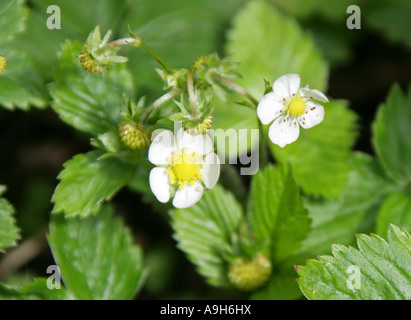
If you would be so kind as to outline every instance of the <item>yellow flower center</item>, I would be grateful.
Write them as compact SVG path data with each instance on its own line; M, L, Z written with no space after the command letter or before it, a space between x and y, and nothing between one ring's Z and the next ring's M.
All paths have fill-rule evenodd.
M304 114L306 108L306 104L304 100L301 97L297 96L293 96L288 103L287 112L289 114L294 117L298 117Z
M200 171L203 167L203 165L198 163L199 158L196 152L192 153L188 153L188 149L184 148L182 153L179 151L174 151L173 155L169 158L171 166L167 171L169 178L171 184L178 184L180 189L183 189L185 184L194 185L195 181L202 178Z

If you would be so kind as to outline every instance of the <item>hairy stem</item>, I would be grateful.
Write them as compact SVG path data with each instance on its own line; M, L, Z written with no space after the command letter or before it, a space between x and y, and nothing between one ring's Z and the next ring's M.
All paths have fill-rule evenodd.
M236 92L239 93L247 98L252 102L252 106L251 107L252 109L256 109L258 102L247 90L240 85L230 79L227 78L219 74L218 72L214 71L210 71L210 76L211 76L231 89Z
M162 105L181 93L181 90L177 89L179 90L175 90L168 92L160 97L156 100L141 114L140 119L141 123L144 125L148 119L150 115Z
M140 46L153 56L156 60L162 67L167 73L171 74L173 73L173 69L169 66L167 62L153 50L147 45L143 42L141 40L141 42Z
M190 107L193 118L196 118L198 114L198 110L197 109L195 96L193 80L191 72L188 72L187 75L187 87L189 98L190 103Z
M124 45L128 45L136 47L139 47L141 44L141 40L132 38L123 38L116 40L109 43L107 45L100 49L98 50L105 50L109 49L113 47Z

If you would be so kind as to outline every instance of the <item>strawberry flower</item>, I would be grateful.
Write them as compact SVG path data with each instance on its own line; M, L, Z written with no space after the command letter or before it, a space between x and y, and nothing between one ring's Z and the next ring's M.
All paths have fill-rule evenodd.
M306 130L318 124L323 120L325 112L323 106L312 99L324 102L329 102L328 98L318 90L308 88L308 84L305 88L300 88L300 76L297 74L286 74L277 79L273 85L273 91L266 94L258 104L257 109L257 115L263 125L271 124L268 134L271 141L282 148L286 145L296 141L300 132L300 126Z
M173 205L177 208L186 208L192 206L201 199L204 189L212 189L218 181L220 170L220 164L218 156L213 151L213 143L210 137L206 134L192 135L180 128L175 137L170 130L163 131L155 137L150 146L148 154L149 161L157 166L150 171L149 181L151 189L154 194L160 202L168 202L173 196Z

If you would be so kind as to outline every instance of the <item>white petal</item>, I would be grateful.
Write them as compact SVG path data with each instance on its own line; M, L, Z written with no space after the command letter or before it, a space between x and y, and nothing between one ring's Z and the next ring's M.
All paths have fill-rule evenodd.
M213 153L209 153L204 159L203 168L201 171L202 176L202 180L207 189L212 189L216 184L218 180L220 173L220 161L217 154Z
M169 163L169 158L174 150L175 149L174 138L173 134L170 130L165 130L157 135L152 142L149 149L148 154L148 158L150 162L156 165L164 165Z
M168 201L170 198L170 187L169 178L167 174L166 173L166 169L164 168L160 168L156 167L151 170L149 177L149 182L151 190L159 201L164 203Z
M263 96L263 97L258 104L257 109L257 115L260 120L262 124L266 125L270 123L281 114L285 107L283 104L283 98L279 96L273 92L270 92Z
M177 208L185 208L189 207L193 205L201 199L203 192L203 187L197 182L196 181L194 185L184 185L184 186L183 190L178 188L174 197L173 201L173 205Z
M307 98L311 98L324 102L329 102L328 98L321 92L319 90L315 89L310 89L306 87L300 89L300 95L303 97Z
M269 138L273 143L279 145L282 149L286 145L292 143L298 138L299 134L299 123L295 120L289 118L286 121L286 116L281 116L275 120L272 124L269 129Z
M306 109L306 113L299 117L299 122L301 126L305 129L308 129L322 122L325 114L324 107L321 105L313 101L307 101L306 104L307 105Z
M186 132L181 128L177 133L176 139L178 148L181 150L188 147L188 152L191 153L197 152L201 156L209 153L213 151L214 147L212 139L206 134L192 135Z
M301 80L299 75L297 74L287 74L280 77L276 80L275 81L273 85L273 89L274 93L281 97L286 99L290 98L293 94L296 94L300 86L300 82Z

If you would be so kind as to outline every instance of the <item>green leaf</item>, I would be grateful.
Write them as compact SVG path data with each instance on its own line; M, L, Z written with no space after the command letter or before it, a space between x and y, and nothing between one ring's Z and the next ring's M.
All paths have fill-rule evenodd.
M312 35L316 44L321 51L328 62L334 66L346 62L353 54L353 45L352 40L358 38L358 34L345 27L346 21L351 14L347 14L347 8L354 3L350 0L331 1L325 0L290 0L286 1L278 0L270 0L282 11L298 19ZM356 4L363 10L362 4L357 0ZM368 13L368 10L364 9L361 14L365 15Z
M267 284L259 290L256 291L251 295L251 299L258 300L294 300L300 298L302 295L297 283L296 280L295 270L293 266L288 265L286 266L276 266Z
M307 235L310 229L310 221L298 188L292 175L291 169L287 166L273 167L275 166L268 166L253 177L251 188L251 197L249 205L249 219L256 242L261 244L270 246L271 257L274 264L282 261L291 256L295 251L299 249L301 242Z
M223 101L217 97L215 97L213 102L215 110L213 116L213 123L215 140L218 154L223 158L225 157L231 163L237 163L237 156L246 154L250 150L256 152L260 136L259 136L256 112L246 107L236 104L232 98L239 95L232 95L234 96L227 101Z
M284 163L290 163L292 167L296 180L306 193L325 196L330 198L339 196L343 190L348 177L349 168L349 160L351 153L351 149L355 141L357 134L355 122L357 117L353 111L349 110L345 101L335 100L325 105L325 117L322 123L308 130L301 129L299 137L297 141L283 148L270 143L271 150L277 160Z
M241 63L237 71L244 77L238 82L257 98L262 98L264 91L264 78L271 82L286 73L296 73L301 75L302 85L309 84L313 88L324 91L326 87L328 75L328 68L320 53L315 47L312 38L302 30L294 20L284 16L264 1L253 1L243 8L234 19L233 28L229 31L226 51L232 60L237 60Z
M0 252L5 250L6 248L11 247L16 245L16 242L19 238L19 230L16 225L13 215L14 214L14 210L10 203L5 199L1 197L5 190L5 186L0 185Z
M388 175L397 183L403 187L411 182L411 140L407 137L411 136L411 90L406 97L397 84L391 90L385 103L379 107L373 127L373 144L381 162Z
M309 233L311 222L292 173L289 166L283 165L278 167L270 166L266 167L253 177L249 201L249 219L255 240L257 244L270 247L271 259L273 263L273 273L268 283L252 295L252 299L297 299L301 294L295 281L295 272L293 266L296 262L294 255L301 246L302 242Z
M48 96L47 92L42 84L42 79L30 56L24 52L5 47L1 49L0 53L6 57L7 63L6 69L0 77L0 104L6 108L11 110L17 107L18 109L28 110L31 105L42 109L48 105Z
M363 234L357 235L358 249L341 245L334 245L332 249L333 256L319 256L317 260L309 260L305 266L297 267L297 272L300 277L298 282L301 290L308 299L324 300L328 299L395 300L411 300L411 236L407 231L394 225L390 225L387 232L387 241L377 235L370 236Z
M27 10L24 6L24 0L4 0L0 5L0 43L4 44L3 43L9 40L17 33L21 32L24 28L27 14Z
M130 74L123 65L112 68L109 72L104 71L102 74L89 73L81 69L80 63L76 56L81 52L81 42L67 42L63 45L60 55L60 64L56 72L56 81L49 87L50 93L53 98L52 108L58 113L62 120L71 125L78 130L90 133L95 135L104 133L114 128L116 129L121 120L120 111L124 104L123 92L129 96L133 97L133 85Z
M5 285L5 284L0 283L0 300L37 300L42 299L34 294L27 294L23 293L17 288Z
M66 300L70 299L70 294L61 284L61 288L49 289L47 283L48 279L44 278L37 278L31 283L29 283L22 288L22 293L28 295L34 295L38 296L41 300Z
M128 183L134 172L134 166L125 163L114 157L106 157L99 159L102 155L102 151L93 151L86 154L80 154L75 156L64 164L64 170L59 174L58 178L60 181L53 195L52 200L54 203L53 213L63 212L67 216L78 216L86 217L97 213L104 201L110 200L119 189Z
M6 58L7 65L4 72L0 77L0 105L10 110L17 108L28 110L31 105L40 108L46 107L48 102L48 95L42 83L42 79L38 70L31 56L25 52L14 47L11 40L24 29L28 11L24 6L24 0L5 0L0 5L0 54Z
M37 278L32 282L27 284L22 288L11 286L5 285L0 283L0 300L66 300L70 298L68 293L64 287L62 287L59 289L49 289L47 286L47 279L43 278Z
M319 51L315 48L314 43L310 36L302 31L298 24L293 20L284 16L264 1L251 1L237 15L228 34L228 41L225 51L230 58L241 62L238 71L243 77L237 81L258 100L263 96L265 87L264 79L272 82L283 74L290 73L297 73L301 75L303 85L309 83L313 89L325 90L327 81L328 68ZM226 130L233 128L237 130L245 128L250 129L259 129L255 111L235 104L239 96L233 96L226 102L216 100L214 116L214 127ZM251 144L240 140L238 145L241 154L252 149L257 146L258 139L253 139ZM230 157L236 156L230 153Z
M123 221L119 218L113 217L111 206L104 206L98 215L84 219L77 218L65 219L63 215L57 215L52 217L48 239L54 258L60 269L63 280L70 293L77 299L114 300L133 299L144 278L144 272L141 249L133 243L133 238L129 230L125 228Z
M203 0L189 1L185 0L161 1L161 6L159 1L143 0L131 3L127 15L128 23L122 25L122 34L127 34L129 24L132 32L139 37L152 48L174 68L188 68L199 57L221 49L221 44L223 40L223 32L232 16L246 0L230 0L220 1L217 6L214 0ZM131 59L128 63L130 70L137 70L134 74L134 81L139 88L144 88L145 92L154 93L159 93L163 85L162 81L153 68L159 67L158 63L148 54L143 50L131 49L128 55Z
M411 231L411 197L408 195L401 192L397 192L390 195L385 201L381 207L377 219L377 223L376 232L383 237L386 237L386 232L388 224L394 224L404 228Z
M241 207L230 192L226 191L218 185L210 191L206 192L198 203L190 208L182 209L176 209L171 212L172 224L175 233L174 236L178 243L178 247L188 255L189 260L195 264L199 273L205 277L210 284L217 286L229 286L226 267L224 256L233 255L233 241L236 241L237 233L241 224L243 215Z
M355 243L354 233L363 232L372 232L377 214L381 204L387 195L396 190L396 187L382 174L382 169L374 158L364 153L355 153L353 157L350 161L351 170L343 192L339 199L317 199L309 197L304 200L309 211L309 215L313 222L311 232L303 242L302 247L297 254L303 259L315 256L317 254L328 254L331 248L330 245L334 243L341 243L346 245Z
M120 22L124 23L122 19L128 0L119 0L115 1L107 0L89 0L75 6L71 0L59 0L58 2L51 0L34 0L29 2L32 4L28 17L27 26L24 32L13 40L12 46L17 49L23 50L29 53L39 67L38 70L48 79L52 78L53 67L58 63L57 53L60 48L60 44L67 39L84 41L90 31L97 25L106 30L110 28L116 30ZM49 29L47 26L47 21L52 15L47 13L47 8L51 5L59 5L61 16L61 29ZM126 37L126 33L122 35Z
M411 9L411 3L406 0L392 0L388 2L383 0L377 0L370 3L368 9L363 13L366 13L364 18L365 22L370 28L374 28L379 31L392 41L411 47L411 37L409 32L406 31L410 29L411 25L408 12L409 13Z
M348 6L354 3L349 0L332 1L332 2L325 0L312 0L308 1L304 0L290 0L286 1L276 0L271 0L271 2L275 3L280 9L284 11L288 14L295 16L297 18L302 19L316 15L320 15L328 20L333 22L337 21L339 23L345 21L348 16L346 12Z

